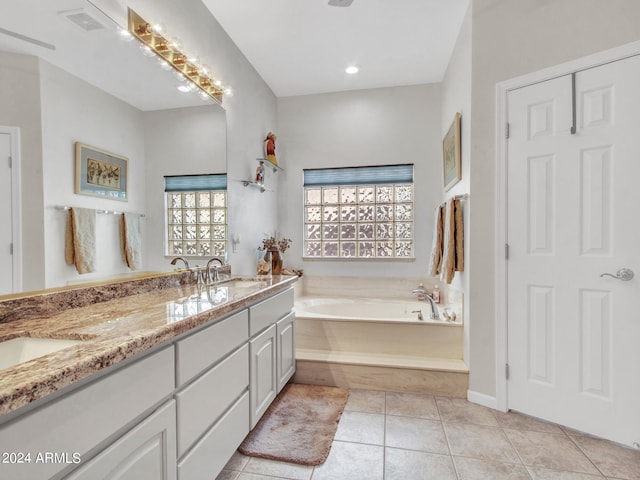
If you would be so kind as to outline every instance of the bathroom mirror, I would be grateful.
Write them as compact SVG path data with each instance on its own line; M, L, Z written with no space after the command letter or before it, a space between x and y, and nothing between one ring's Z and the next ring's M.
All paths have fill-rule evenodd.
M122 36L115 22L92 3L85 0L22 0L0 3L0 126L19 129L20 158L21 240L15 250L22 260L20 279L7 273L14 285L21 284L24 291L63 286L83 280L91 281L128 272L120 257L116 215L107 220L98 216L108 243L96 275L80 276L64 262L65 212L58 207L73 206L144 214L143 235L150 240L144 244L145 272L173 269L164 253L164 210L163 175L226 173L226 121L224 108L194 92L180 92L177 87L183 84L170 69L162 68L156 56L143 56L138 40ZM73 190L74 166L74 146L76 141L128 158L128 202L76 195Z

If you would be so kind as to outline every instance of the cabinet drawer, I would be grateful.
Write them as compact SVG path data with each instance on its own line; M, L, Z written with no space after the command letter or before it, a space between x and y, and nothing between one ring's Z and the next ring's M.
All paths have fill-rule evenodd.
M241 393L247 389L249 384L249 345L245 345L204 374L183 390L176 394L178 418L178 457L182 456L192 444L196 440L213 424Z
M32 464L4 464L1 468L1 476L12 480L49 478L69 465L62 463L34 463L37 452L63 452L84 454L134 420L174 391L174 350L172 346L136 362L47 404L0 428L0 451L32 452Z
M249 431L249 396L246 392L232 407L206 434L178 464L178 480L201 480L205 478L215 478L226 464Z
M294 292L293 287L274 296L254 306L250 307L250 336L253 336L278 320L287 314L292 310L294 303Z
M176 379L178 387L213 364L233 350L248 340L248 313L246 309L177 342L176 349Z

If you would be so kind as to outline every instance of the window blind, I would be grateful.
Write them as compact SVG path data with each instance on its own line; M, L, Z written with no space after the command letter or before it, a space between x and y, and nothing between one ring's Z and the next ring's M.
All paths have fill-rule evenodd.
M165 192L190 191L227 190L227 174L208 174L206 175L193 175L171 176L165 176Z
M413 183L413 164L395 165L335 168L315 169L304 169L304 186L337 185L365 185L392 184Z

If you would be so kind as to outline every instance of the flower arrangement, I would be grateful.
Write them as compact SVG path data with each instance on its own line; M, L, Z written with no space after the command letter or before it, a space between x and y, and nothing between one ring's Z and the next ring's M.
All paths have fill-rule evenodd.
M258 250L263 251L278 251L284 253L290 246L292 240L287 238L283 237L278 238L277 235L272 235L266 238L263 238L262 242L262 246L258 247Z

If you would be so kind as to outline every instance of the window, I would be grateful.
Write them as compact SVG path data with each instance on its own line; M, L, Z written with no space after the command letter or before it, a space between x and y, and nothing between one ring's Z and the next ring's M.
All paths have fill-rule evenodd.
M413 164L386 166L304 170L304 256L308 258L414 258L413 227Z
M205 175L165 176L165 190L167 211L166 224L167 255L193 256L225 256L227 249L227 194L226 189L227 183L226 174Z

